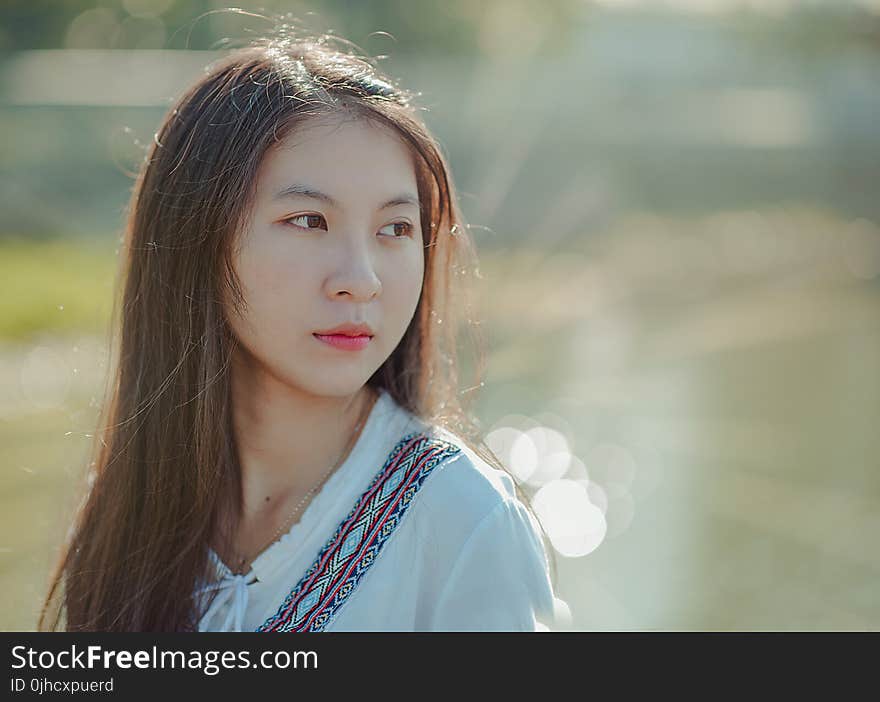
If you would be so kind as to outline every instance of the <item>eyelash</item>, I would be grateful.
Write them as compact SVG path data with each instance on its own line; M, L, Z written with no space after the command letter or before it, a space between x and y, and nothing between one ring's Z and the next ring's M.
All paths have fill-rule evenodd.
M403 238L412 237L414 233L414 226L408 222L392 222L384 226L397 225L402 225L406 227L406 233L401 236L392 236L389 238ZM314 214L300 214L281 221L286 224L295 220L303 218L318 217L324 219L322 215ZM308 230L312 227L301 227L300 225L292 224L287 225L292 226L302 229Z

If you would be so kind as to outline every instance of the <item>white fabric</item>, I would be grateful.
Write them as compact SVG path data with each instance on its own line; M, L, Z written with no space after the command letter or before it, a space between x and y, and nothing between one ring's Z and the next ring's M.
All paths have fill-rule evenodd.
M455 436L437 427L427 430L463 449L434 468L400 523L344 605L329 622L325 631L393 631L546 630L553 621L554 600L547 560L535 520L516 497L511 476L488 465ZM383 390L349 456L308 505L299 522L254 561L248 574L233 575L212 549L210 553L217 579L199 590L206 594L219 592L199 621L199 631L253 631L272 615L301 578L331 535L382 467L395 444L407 433L429 429L417 418L402 408Z

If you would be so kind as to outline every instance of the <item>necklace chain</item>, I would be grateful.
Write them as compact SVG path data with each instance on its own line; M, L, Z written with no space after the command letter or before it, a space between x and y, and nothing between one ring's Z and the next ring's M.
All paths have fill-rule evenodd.
M325 483L329 476L343 461L347 456L354 443L359 436L363 425L369 413L378 396L367 403L360 419L353 432L351 437L336 462L332 465L303 497L289 516L268 542L261 546L254 557L249 560L246 555L237 554L236 571L240 575L243 571L245 564L251 562L269 546L275 542L282 534L291 527L294 519L309 498Z

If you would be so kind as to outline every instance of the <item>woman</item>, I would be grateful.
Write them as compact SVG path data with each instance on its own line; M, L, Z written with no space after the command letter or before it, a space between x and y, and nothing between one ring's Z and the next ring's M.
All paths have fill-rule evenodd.
M41 618L40 627L106 631L231 630L275 631L537 629L552 616L554 597L538 523L518 496L517 486L480 440L467 410L459 401L456 315L473 322L464 286L476 258L458 210L447 165L407 94L363 59L332 49L325 39L296 41L283 38L260 41L219 61L183 95L162 123L134 188L125 238L118 356L88 490L58 566Z

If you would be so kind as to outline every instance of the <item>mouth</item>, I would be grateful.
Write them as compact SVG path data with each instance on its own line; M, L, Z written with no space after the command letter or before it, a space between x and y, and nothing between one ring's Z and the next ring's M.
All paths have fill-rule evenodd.
M348 351L357 351L366 348L374 336L365 334L351 335L337 333L331 334L323 334L313 333L314 337L323 343L335 348Z

